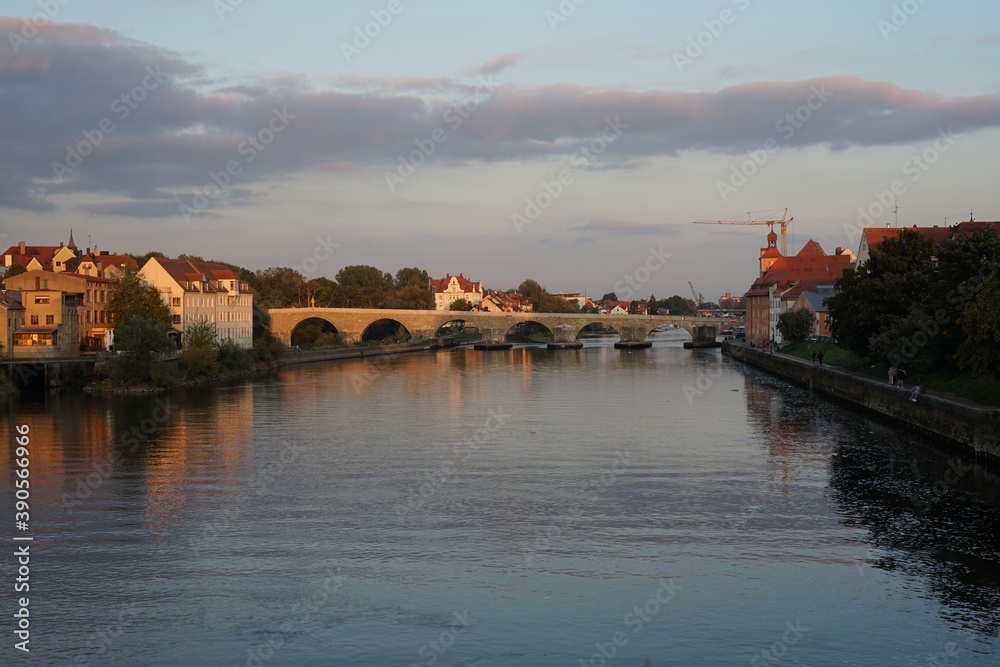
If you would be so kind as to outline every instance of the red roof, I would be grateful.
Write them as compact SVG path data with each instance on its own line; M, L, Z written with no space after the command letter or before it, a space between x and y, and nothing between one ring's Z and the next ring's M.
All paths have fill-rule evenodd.
M955 238L973 233L987 226L993 226L1000 234L1000 222L970 220L951 226L916 227L868 228L863 229L865 241L869 250L877 246L886 239L892 237L897 237L902 229L910 229L932 239L936 244L940 245Z
M779 256L764 275L755 280L749 291L744 295L748 297L766 295L773 284L777 292L783 293L788 292L788 296L795 296L805 288L820 285L832 285L842 275L843 271L853 265L849 255L834 255L816 254L816 248L822 253L822 247L810 240L796 256L789 257ZM798 289L789 292L792 287Z
M447 291L452 279L456 280L460 290L464 292L473 292L477 293L482 292L482 283L469 281L461 275L455 276L448 275L444 278L439 280L433 279L429 279L429 286L434 293Z
M215 263L154 257L146 262L157 262L175 282L187 291L195 291L207 293L228 292L228 290L219 288L212 280L239 280L228 266ZM249 286L241 282L239 292L244 293L251 293ZM187 283L198 283L193 289L188 289Z
M25 246L22 254L20 244L11 246L3 255L10 256L10 263L23 266L27 266L33 259L38 261L41 265L43 270L50 270L54 267L52 263L54 254L63 246Z

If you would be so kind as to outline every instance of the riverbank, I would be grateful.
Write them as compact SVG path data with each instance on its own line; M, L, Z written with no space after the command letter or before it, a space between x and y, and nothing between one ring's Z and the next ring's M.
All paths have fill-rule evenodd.
M779 353L769 354L757 349L726 341L723 345L723 354L830 396L879 415L907 428L927 435L947 446L963 449L975 459L995 466L1000 465L1000 409L981 405L965 399L937 394L933 392L921 395L916 403L909 400L910 392L858 372L826 365L822 366L800 358Z

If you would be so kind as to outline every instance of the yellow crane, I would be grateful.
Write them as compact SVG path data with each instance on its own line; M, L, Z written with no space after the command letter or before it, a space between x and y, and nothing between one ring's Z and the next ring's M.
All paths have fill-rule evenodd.
M752 211L747 214L747 219L727 220L701 220L693 221L693 224L718 224L741 225L757 225L766 224L770 226L772 230L774 225L779 225L781 230L781 251L782 255L787 255L787 228L795 218L788 217L788 208L785 208L780 218L770 217L758 219L754 219ZM775 209L775 213L782 209ZM765 214L769 212L762 212Z

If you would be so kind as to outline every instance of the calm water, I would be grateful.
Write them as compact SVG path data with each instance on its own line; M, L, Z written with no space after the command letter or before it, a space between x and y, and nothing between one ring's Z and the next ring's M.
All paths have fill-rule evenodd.
M9 449L3 480L5 638L0 663L31 665L568 665L998 665L1000 612L1000 480L916 438L721 357L717 350L689 352L665 334L652 349L624 353L595 338L583 350L554 352L534 347L486 353L465 349L298 367L252 381L155 397L95 398L66 392L11 406L4 417ZM31 426L31 654L13 650L16 564L13 549L13 425Z

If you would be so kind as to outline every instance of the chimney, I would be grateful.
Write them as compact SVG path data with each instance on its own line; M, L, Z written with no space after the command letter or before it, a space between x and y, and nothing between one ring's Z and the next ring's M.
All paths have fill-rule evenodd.
M837 247L835 251L835 254L838 255L842 254L843 247Z
M19 254L24 255L26 254L26 244L24 241L20 241L18 246L19 250Z

